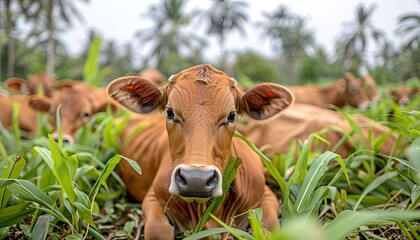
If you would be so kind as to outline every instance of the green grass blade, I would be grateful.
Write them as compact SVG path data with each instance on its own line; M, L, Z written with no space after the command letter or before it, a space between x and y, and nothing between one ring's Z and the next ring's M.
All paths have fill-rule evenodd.
M74 183L76 171L78 164L77 158L73 157L68 157L63 154L54 139L50 135L48 136L49 140L51 153L51 157L54 163L53 172L55 174L56 178L63 190L66 194L69 201L74 207L75 201L75 194Z
M284 198L284 195L287 189L288 189L288 185L284 178L269 158L262 153L253 143L242 135L236 132L235 132L233 137L237 137L246 142L251 149L261 158L265 166L270 174L277 182L278 183L282 193L282 197Z
M18 156L15 159L3 173L0 177L0 178L4 178L8 179L13 178L18 178L25 164L25 160ZM1 188L3 189L0 189L0 209L5 207L11 196L11 195L10 191L5 188Z
M100 175L98 179L90 191L88 195L90 200L93 202L94 201L94 197L98 192L100 188L105 182L106 180L113 171L118 163L120 162L121 158L125 159L133 168L134 169L141 175L141 170L137 163L137 162L134 161L130 159L123 157L120 155L116 155L108 161Z
M309 202L310 196L314 191L319 181L326 171L327 170L327 166L330 160L334 158L338 157L338 155L334 153L327 151L318 157L313 163L307 173L305 177L302 185L299 192L295 203L298 213L302 213L302 210L306 208L305 202Z
M20 106L18 103L14 102L12 106L12 129L14 134L17 147L17 149L21 149L21 140L19 124L19 112Z
M358 207L365 196L369 193L374 190L388 180L396 177L399 174L396 172L388 172L386 173L385 173L373 180L369 185L364 188L362 193L360 197L356 203L353 209L353 210L357 210Z
M240 158L235 158L231 157L228 162L223 173L222 179L224 180L222 183L222 190L223 194L219 197L211 200L211 202L207 207L200 219L194 231L196 233L201 231L204 225L208 220L210 218L210 214L214 212L217 208L224 200L226 196L227 191L236 176L237 170L242 161Z
M34 213L35 209L36 208L28 208L30 204L31 203L25 202L23 203L22 203L7 207L0 209L0 228L11 226L20 222L26 218L30 215Z
M248 211L248 217L250 221L250 224L254 238L257 240L261 240L265 239L263 226L262 223L262 208L258 208L256 209L252 209Z
M363 225L382 224L404 220L416 220L420 219L420 211L406 212L396 212L398 211L390 212L364 211L357 211L345 210L329 223L325 228L327 239L332 240L339 240L343 239L352 231L359 226Z
M46 239L47 236L49 231L50 226L50 222L51 222L53 218L51 215L45 215L47 214L39 216L39 217L31 234L31 239L39 240L43 240Z

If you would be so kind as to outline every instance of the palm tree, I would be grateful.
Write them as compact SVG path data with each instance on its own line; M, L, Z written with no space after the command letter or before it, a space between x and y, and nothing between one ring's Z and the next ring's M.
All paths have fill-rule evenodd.
M420 44L420 14L418 13L408 13L403 15L398 18L398 23L397 34L401 34L402 36L407 38L404 43L405 48L416 47L414 46ZM420 0L418 1L420 4Z
M27 17L27 13L29 1L27 0L5 0L0 2L0 53L3 48L3 44L7 47L7 77L12 77L15 73L15 63L16 55L15 42L18 36L17 22L23 18ZM1 78L1 70L0 72L0 80ZM5 38L5 43L2 42Z
M211 35L213 34L217 36L222 49L224 48L225 40L227 33L237 30L242 34L245 34L244 29L244 25L248 20L248 16L245 11L248 6L248 3L242 1L228 0L213 0L213 4L208 10L204 12L204 16L209 20L208 28L207 32Z
M66 29L64 28L71 25L74 18L80 20L81 16L75 5L75 2L70 0L31 0L33 7L33 11L29 14L34 20L34 29L30 36L36 38L36 45L40 45L45 49L47 57L47 72L53 74L55 67L55 54L58 46L62 45L61 41L58 34ZM87 2L90 0L81 0Z
M385 37L382 31L373 26L372 22L372 18L374 10L376 9L376 5L371 5L371 7L367 8L362 4L356 8L356 18L354 22L346 23L344 32L342 35L343 37L338 41L339 49L341 49L341 54L343 55L343 59L346 59L350 64L349 68L356 73L358 74L359 68L362 64L366 64L366 52L368 48L368 41L372 38L377 44Z
M281 71L281 78L286 79L290 82L299 82L297 70L298 64L298 60L303 58L310 47L314 45L315 42L314 37L314 33L307 28L305 19L290 12L287 7L283 5L278 5L280 6L271 13L267 12L263 12L264 21L257 23L257 27L262 28L262 36L271 39L273 44L273 49L277 54Z
M419 51L420 47L420 13L408 13L399 17L398 22L397 34L399 34L405 38L403 46L403 51L406 56L408 56L412 63L409 62L411 76L416 77L420 77L420 62L419 64L420 55Z
M182 49L186 50L189 52L196 46L202 44L198 36L193 33L189 33L187 34L185 30L198 13L194 11L188 13L184 11L186 1L182 0L164 0L161 2L150 6L145 14L145 16L153 20L153 25L151 28L138 31L136 35L140 40L142 44L151 44L151 53L150 55L156 59L156 64L158 68L161 66L166 56L171 55L180 55Z

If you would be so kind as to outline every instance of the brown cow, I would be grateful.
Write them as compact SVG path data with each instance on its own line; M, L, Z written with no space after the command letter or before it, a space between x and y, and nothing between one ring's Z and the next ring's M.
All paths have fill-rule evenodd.
M271 157L277 153L287 153L291 141L294 140L306 141L311 133L319 131L325 128L330 128L337 127L348 133L352 132L352 127L344 117L339 113L312 105L296 103L278 117L263 124L251 120L247 125L238 125L238 130L254 143L259 148L264 147L264 153ZM371 129L374 137L390 132L390 129L373 121L366 117L359 115L353 115L352 118L360 127L366 141L369 141L369 129ZM332 144L329 146L323 144L323 150L331 150L342 138L345 135L339 131L329 130L326 134L325 138ZM383 145L379 152L389 155L397 138L396 134L392 134ZM354 150L354 144L349 140L335 152L344 157L348 157ZM363 140L358 139L357 142L362 143ZM357 138L355 134L352 137Z
M165 81L166 83L167 79L159 70L152 68L144 68L139 74L139 76L149 80L159 86L161 86Z
M389 92L390 96L392 97L394 101L400 105L406 105L410 102L412 97L415 97L418 93L419 95L419 88L417 87L409 88L411 87L403 86L398 87L400 88L395 89L391 89Z
M45 96L52 96L52 89L55 82L55 77L47 73L41 72L32 74L28 75L28 80L20 78L14 77L8 79L4 82L4 86L9 90L15 93L21 93L29 95L38 94L39 89L42 87Z
M0 96L0 122L4 127L8 128L12 126L13 110L13 104L17 104L19 106L18 119L18 124L20 129L26 132L31 133L36 133L37 129L37 116L36 112L29 106L26 100L26 96Z
M76 131L90 120L95 113L102 112L106 110L107 105L111 105L115 109L104 88L96 88L88 85L82 82L78 82L70 80L62 81L61 88L54 96L50 98L42 96L33 95L28 97L28 104L34 109L41 112L49 113L49 122L53 125L54 131L52 134L53 138L57 139L56 112L60 105L61 131L62 129L63 142L73 143Z
M382 96L377 87L375 80L369 75L364 75L361 77L362 85L362 86L366 93L369 99L373 102L377 102L381 100L382 98Z
M310 85L306 86L293 86L287 87L291 90L295 97L295 101L299 103L304 103L318 106L324 108L330 108L331 105L334 105L338 107L342 107L348 104L349 105L363 109L367 108L369 105L369 100L362 88L361 83L354 75L350 73L346 73L343 78L339 80L335 83L331 85L326 87L322 87Z
M118 78L108 85L108 94L124 106L137 113L147 113L157 110L162 111L166 110L167 118L156 123L140 132L133 140L126 143L122 149L122 154L137 161L143 169L143 175L139 175L123 162L120 167L120 175L127 185L130 195L139 201L143 200L142 206L144 217L146 239L174 239L175 234L194 228L207 205L207 200L222 195L222 174L228 159L232 156L241 158L242 162L225 200L214 213L222 221L231 222L234 216L237 228L246 228L250 222L243 213L252 208L261 207L263 211L263 224L269 228L278 228L279 202L273 192L265 185L264 168L258 156L240 139L232 137L235 130L235 114L246 115L254 119L261 120L267 119L287 108L293 101L293 95L284 87L274 84L260 84L245 93L238 90L234 79L209 65L198 65L182 71L170 77L168 85L160 88L143 78L136 76ZM209 221L204 228L210 228L218 226L217 222ZM129 126L128 135L133 128Z

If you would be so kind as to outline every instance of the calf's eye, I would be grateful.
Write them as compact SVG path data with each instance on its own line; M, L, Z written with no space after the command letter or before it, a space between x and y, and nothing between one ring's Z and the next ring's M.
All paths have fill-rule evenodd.
M170 120L174 120L175 116L173 111L172 108L167 108L167 118Z
M88 112L84 112L81 116L82 119L86 119L86 118L90 117L90 113Z
M236 113L232 111L233 112L230 112L227 118L227 122L229 123L233 123L235 120Z

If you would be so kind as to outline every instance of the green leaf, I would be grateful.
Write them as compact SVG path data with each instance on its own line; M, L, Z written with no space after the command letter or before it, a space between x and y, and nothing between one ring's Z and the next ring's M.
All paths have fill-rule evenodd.
M360 197L355 205L353 209L356 210L363 199L366 195L375 189L380 186L385 182L390 179L394 178L399 174L396 172L388 172L381 175L372 181L369 185L365 187Z
M31 234L31 239L39 240L43 240L46 239L50 226L50 222L52 221L53 217L50 215L45 214L40 216L39 217L37 221Z
M265 239L264 234L264 230L262 224L262 208L258 208L256 209L252 209L248 211L248 217L250 221L250 224L254 238L260 240Z
M198 233L197 232L201 231L204 225L208 220L210 216L224 200L226 196L226 193L235 177L236 177L237 169L241 163L243 161L239 158L235 158L231 157L228 162L223 173L222 179L224 180L222 183L222 189L223 193L220 197L212 199L210 204L207 207L205 211L201 217L194 231L194 232Z
M365 225L380 224L385 224L398 221L405 220L416 220L420 219L420 211L406 212L393 211L391 212L367 211L356 211L346 210L342 212L334 219L324 228L326 235L325 239L334 240L339 240L343 239L352 231L359 226Z
M20 222L29 216L29 215L33 214L36 209L32 208L28 208L30 204L31 203L25 202L23 203L22 203L0 209L0 228L11 226Z
M295 203L298 213L300 213L306 208L306 204L311 199L311 195L314 191L318 183L321 178L325 173L327 169L327 166L330 160L340 156L336 154L328 151L318 157L313 163L307 173L301 186Z
M284 199L284 194L288 188L288 185L284 178L277 169L271 160L266 156L249 140L242 135L235 131L234 136L235 137L239 138L244 141L245 141L252 150L259 156L260 156L264 164L271 176L276 180L279 185Z
M0 177L1 178L8 178L6 179L14 178L18 178L25 164L25 160L19 156L17 156L14 160L9 166L3 173ZM1 190L0 188L0 209L5 207L11 196L11 193L6 188L2 188Z
M99 71L99 57L101 45L101 39L99 36L95 36L90 46L88 54L87 59L84 65L83 78L85 82L94 86L98 86L99 85L98 81Z
M29 201L32 201L50 209L55 205L54 201L45 193L31 182L31 181L19 179L8 179L0 178L0 188L6 187L15 195L19 198Z
M48 136L50 145L51 155L52 159L54 163L53 172L56 178L63 190L66 194L69 201L74 207L75 201L75 195L74 184L75 176L78 164L78 160L75 156L71 157L68 157L63 154L54 139L50 135Z

